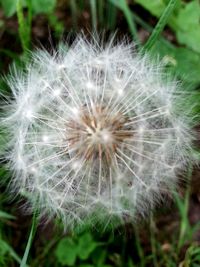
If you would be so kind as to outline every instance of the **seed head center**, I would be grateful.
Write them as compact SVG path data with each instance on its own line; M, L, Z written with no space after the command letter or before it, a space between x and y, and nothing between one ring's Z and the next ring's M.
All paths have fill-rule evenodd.
M88 138L94 145L97 144L109 144L109 142L112 143L112 132L110 132L109 128L105 127L102 126L100 122L97 121L97 124L95 125L94 121L91 121L90 127L89 125L86 130L87 130Z
M100 158L108 162L112 161L114 157L116 151L122 144L126 139L131 138L130 132L126 125L127 119L121 113L113 112L109 111L106 107L97 106L90 110L84 108L79 112L79 116L71 119L67 125L67 131L69 148L75 152L77 157L82 158L89 160L93 160L97 158Z

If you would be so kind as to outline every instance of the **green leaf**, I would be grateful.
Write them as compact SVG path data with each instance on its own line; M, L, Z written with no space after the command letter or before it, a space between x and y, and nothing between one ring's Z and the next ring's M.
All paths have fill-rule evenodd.
M54 9L56 5L56 0L31 0L32 7L34 14L43 13L51 13ZM2 5L3 10L6 17L10 17L15 14L17 9L16 5L17 1L15 0L0 0L0 4ZM24 7L28 6L26 0L23 0L22 2Z
M51 13L54 9L56 5L56 0L32 0L32 7L33 11L35 14L42 13Z
M185 48L177 48L175 52L175 58L177 62L177 66L176 67L179 73L183 80L194 83L200 83L200 55L196 53L189 49Z
M80 259L84 260L88 259L89 256L94 250L97 246L97 244L93 239L90 233L86 233L82 235L79 240L78 245L78 254Z
M191 31L182 32L184 31L177 31L177 38L179 42L179 43L184 44L187 46L200 53L200 25L196 26L198 27L194 27L189 30Z
M0 2L3 8L4 13L6 17L11 17L16 11L16 0L1 0Z
M178 25L180 29L187 31L192 29L192 27L199 26L200 12L200 7L199 2L200 1L196 0L187 4L184 8L180 9L180 10L177 17L177 25Z
M77 246L73 240L73 239L69 238L63 238L59 243L56 249L55 253L59 263L63 264L61 265L66 265L73 266L75 263L77 255Z
M159 55L159 56L168 67L182 79L182 80L191 84L196 84L200 83L200 55L197 53L187 48L169 46L164 43L165 42L157 41L155 45L151 51L151 53L155 56Z
M187 4L184 8L180 9L180 11L178 14L176 21L178 28L176 35L178 40L181 44L185 44L187 46L191 48L195 51L200 52L200 45L199 47L200 39L200 22L199 24L200 18L200 5L198 0L196 0Z

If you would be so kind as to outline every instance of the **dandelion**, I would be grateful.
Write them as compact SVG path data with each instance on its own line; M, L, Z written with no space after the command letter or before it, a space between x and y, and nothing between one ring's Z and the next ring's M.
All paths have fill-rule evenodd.
M133 46L124 42L115 44L111 42L104 46L94 42L89 42L83 37L79 37L67 51L62 47L51 55L45 51L34 52L30 63L23 72L17 70L8 81L14 96L4 108L6 115L2 121L9 136L6 155L9 164L9 168L13 170L12 188L20 193L26 192L33 203L37 203L41 215L48 214L52 217L57 216L62 220L65 225L72 227L87 221L94 225L97 220L106 226L111 221L133 221L140 215L146 214L155 204L160 202L164 193L168 192L177 185L177 171L185 169L190 160L191 145L193 137L191 131L191 120L186 111L180 104L181 94L177 82L170 82L168 76L163 74L162 68L158 63L154 64L150 63L148 57L139 55L134 52Z

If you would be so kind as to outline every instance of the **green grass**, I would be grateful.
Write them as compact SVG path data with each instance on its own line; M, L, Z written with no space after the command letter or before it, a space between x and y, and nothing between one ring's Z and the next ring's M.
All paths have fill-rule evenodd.
M161 209L156 215L152 215L149 221L125 228L119 229L116 233L106 232L104 234L89 230L76 234L70 233L66 236L57 227L46 237L46 230L39 226L40 232L44 231L44 237L37 233L36 211L26 227L19 228L22 224L18 222L18 215L15 209L19 205L12 203L12 208L7 199L7 192L0 193L0 267L29 266L33 267L66 266L82 267L137 266L143 267L147 266L162 267L190 266L195 267L200 266L200 250L198 242L194 238L200 227L200 223L191 224L188 217L191 190L188 185L183 198L178 193L174 193L174 204L172 210L165 211ZM0 48L1 57L9 59L10 63L19 61L32 45L32 26L42 14L47 18L48 23L52 28L52 32L58 42L63 36L65 32L78 31L81 22L85 20L84 16L89 16L89 31L98 32L113 32L117 30L123 34L128 34L137 45L138 50L151 52L152 57L158 56L162 59L168 59L167 67L180 78L182 82L190 85L190 91L200 87L200 53L196 44L199 37L190 33L190 29L195 23L188 16L188 9L196 17L196 1L191 1L192 5L186 1L176 0L163 1L163 7L159 7L159 1L145 1L139 0L135 1L115 0L92 0L86 1L76 0L66 1L66 8L70 17L69 27L65 26L67 15L63 20L59 20L55 11L55 0L46 0L47 5L41 6L41 0L35 0L34 5L31 0L17 0L17 2L1 0L0 2L6 16L5 21L15 14L19 25L17 33L10 33L2 24L1 28L9 36L15 36L18 48L15 52L9 46ZM177 225L173 229L173 233L168 230L167 223L158 227L159 220L171 212L175 215L174 221ZM176 42L172 43L162 34L165 27L174 34ZM149 17L156 21L155 26L136 10L145 9ZM141 42L140 35L141 29L150 34L147 40ZM7 71L3 61L0 66L2 73ZM182 39L181 35L188 33L190 40ZM2 182L5 176L4 171L0 172ZM188 173L188 177L191 177L191 168ZM49 36L45 36L47 45ZM188 64L183 64L186 57ZM188 72L193 73L188 78ZM194 115L199 116L199 110ZM131 235L126 232L131 230ZM120 29L120 23L124 25ZM183 19L184 25L180 24ZM18 238L15 232L18 231Z

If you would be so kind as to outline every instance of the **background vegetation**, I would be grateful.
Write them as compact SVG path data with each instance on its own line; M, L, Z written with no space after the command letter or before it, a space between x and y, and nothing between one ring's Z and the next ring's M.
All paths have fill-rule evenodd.
M200 81L200 4L198 0L187 1L178 0L72 0L0 0L0 68L2 75L7 75L10 64L15 62L20 69L27 60L28 51L40 46L49 50L69 35L73 37L77 32L84 31L88 36L92 32L103 32L105 37L115 31L118 38L125 34L137 44L136 48L147 51L154 57L159 58L172 73L176 75L183 85L183 89L195 93L195 100L191 96L188 103L192 105L192 101L200 99L199 95ZM175 201L170 201L161 208L147 220L139 223L140 225L126 225L120 228L102 233L95 229L85 229L80 232L63 234L62 229L50 222L44 226L42 222L36 228L36 219L24 215L20 208L24 200L18 200L8 201L8 193L5 189L10 175L2 164L0 170L0 178L1 182L0 193L0 266L5 267L25 266L36 267L59 267L63 266L90 267L128 267L139 266L196 267L200 266L200 175L198 169L190 169L187 176L191 182L185 185L180 185L180 190L174 197ZM2 91L9 90L1 77L0 86ZM0 149L1 149L4 137L0 130ZM195 117L200 115L200 107L194 110Z

